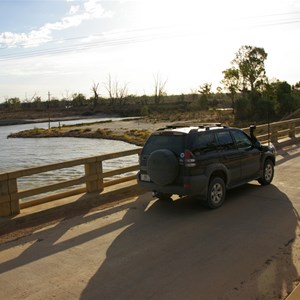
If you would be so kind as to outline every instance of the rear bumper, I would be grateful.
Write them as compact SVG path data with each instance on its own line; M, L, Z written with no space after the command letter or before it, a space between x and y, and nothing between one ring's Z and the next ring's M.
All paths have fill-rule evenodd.
M202 175L198 176L186 177L184 179L184 183L181 185L176 185L172 184L163 186L150 182L140 180L140 172L137 175L137 180L140 187L147 191L152 191L169 194L176 194L182 196L186 195L206 197L207 193L208 184L208 180L206 176Z

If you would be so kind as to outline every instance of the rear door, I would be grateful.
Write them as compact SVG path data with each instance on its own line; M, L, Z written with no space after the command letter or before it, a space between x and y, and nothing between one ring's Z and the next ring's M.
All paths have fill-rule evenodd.
M227 169L230 177L228 182L229 186L235 185L236 184L240 182L241 178L241 154L239 150L237 149L233 139L229 131L227 130L225 131L216 132L217 142L218 140L219 157L220 163L221 163L226 166Z
M208 166L211 164L219 162L218 151L215 136L213 132L198 132L190 136L191 144L187 147L192 150L193 155L195 156L196 162L196 167L191 169L191 175L196 175L203 174Z

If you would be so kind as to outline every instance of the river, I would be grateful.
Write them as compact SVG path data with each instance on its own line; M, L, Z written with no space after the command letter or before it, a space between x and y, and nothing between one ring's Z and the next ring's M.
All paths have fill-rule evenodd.
M10 133L36 128L48 128L48 122L40 123L6 126L0 126L0 173L4 173L18 170L26 168L58 162L66 161L78 158L82 158L104 154L119 151L127 150L136 148L136 146L120 141L100 139L74 138L7 138ZM24 177L18 180L18 189L22 190L58 182L67 179L75 178L83 175L84 171L82 166L39 174L28 177ZM133 164L137 162L137 156L130 156L122 159L107 161L104 165L104 169L113 169L121 166ZM60 121L60 126L82 123L101 121L107 120L103 118L86 119L67 121ZM50 127L57 127L59 122L53 122ZM119 118L110 118L108 119L116 122Z

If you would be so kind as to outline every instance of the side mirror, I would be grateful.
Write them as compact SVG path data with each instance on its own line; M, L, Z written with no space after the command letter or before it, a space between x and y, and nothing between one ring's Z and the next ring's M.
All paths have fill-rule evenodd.
M258 149L261 149L262 146L260 142L256 140L254 143L254 147Z

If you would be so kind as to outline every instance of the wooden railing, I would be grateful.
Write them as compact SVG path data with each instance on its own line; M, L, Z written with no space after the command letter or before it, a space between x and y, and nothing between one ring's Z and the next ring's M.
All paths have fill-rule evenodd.
M140 148L92 157L57 163L45 165L7 173L0 174L0 216L10 216L20 213L20 209L31 206L55 200L82 193L101 193L105 187L115 185L135 179L136 175L126 175L125 174L138 170L138 157L136 160L136 164L121 168L107 171L103 170L103 162L111 159L122 158L126 156L135 155L139 154ZM17 179L23 177L77 166L84 165L85 175L81 177L27 190L18 191L18 183ZM64 189L73 186L85 184L85 186L80 188L64 191L49 196L45 195L41 198L20 202L21 199L43 194ZM117 179L113 179L115 175L124 175L121 177ZM104 181L105 178L109 178L112 180Z
M20 213L20 209L54 200L55 200L82 193L101 193L105 187L112 186L135 179L136 175L125 176L120 178L107 181L103 180L106 178L111 178L116 175L121 175L138 170L138 158L135 165L108 171L103 170L103 162L107 160L133 155L137 155L141 148L135 148L137 149L92 157L57 163L6 173L0 174L0 216L10 216ZM17 179L25 176L29 176L46 172L69 168L83 164L85 171L85 175L81 177L49 185L22 191L18 191L18 186ZM276 145L280 145L279 141L288 140L293 140L300 132L300 118L291 120L256 126L256 135L259 141L266 144L269 140ZM49 196L45 195L37 199L21 202L21 199L43 194L75 186L85 183L84 187L69 190L57 193ZM245 131L249 133L249 128L244 128Z
M255 133L257 138L261 143L265 144L271 141L274 145L279 144L279 141L296 138L295 137L300 133L300 118L296 118L298 119L293 119L285 121L271 123L269 124L260 125L256 126L256 130ZM243 128L243 130L249 134L249 128Z

